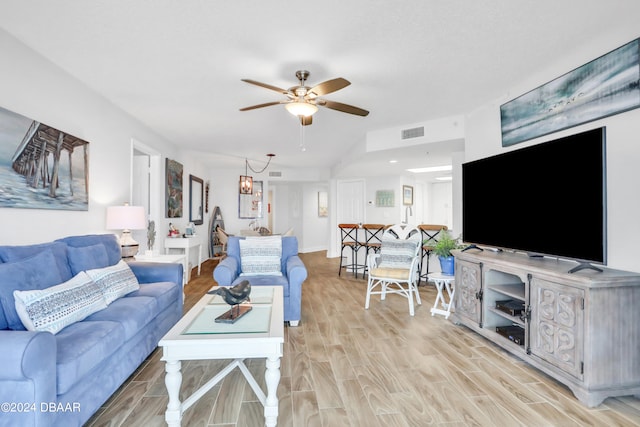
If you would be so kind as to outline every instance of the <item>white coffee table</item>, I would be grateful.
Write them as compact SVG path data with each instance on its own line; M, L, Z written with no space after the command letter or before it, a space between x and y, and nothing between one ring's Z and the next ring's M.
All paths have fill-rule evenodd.
M169 397L165 418L168 426L180 426L183 413L234 369L238 367L264 407L265 425L269 427L276 427L278 412L278 399L276 393L280 377L280 359L283 353L284 333L283 298L282 287L261 286L252 288L251 296L253 309L234 324L222 324L213 322L216 317L229 309L219 296L206 294L158 343L163 349L162 360L166 362L165 368L166 372L165 381ZM233 359L233 361L185 400L181 403L179 395L182 380L181 362L188 360L212 360L214 359ZM244 363L245 358L266 358L265 380L267 391L266 396Z

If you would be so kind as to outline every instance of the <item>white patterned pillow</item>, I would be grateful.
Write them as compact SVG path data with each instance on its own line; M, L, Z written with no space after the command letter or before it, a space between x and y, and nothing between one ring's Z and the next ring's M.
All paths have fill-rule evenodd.
M380 263L379 267L386 268L410 269L412 260L417 254L420 242L413 239L403 240L392 238L382 238L381 248Z
M269 275L282 276L281 268L282 240L280 236L267 236L265 237L249 237L239 240L241 263L241 275Z
M82 320L88 316L107 307L100 287L84 272L81 272L67 282L40 290L22 291L14 291L15 305L18 314L26 329L30 331L46 331L56 334L66 326Z
M139 289L139 282L126 262L120 260L117 264L103 268L88 270L86 272L99 286L103 293L106 303L110 304L114 301L123 296Z

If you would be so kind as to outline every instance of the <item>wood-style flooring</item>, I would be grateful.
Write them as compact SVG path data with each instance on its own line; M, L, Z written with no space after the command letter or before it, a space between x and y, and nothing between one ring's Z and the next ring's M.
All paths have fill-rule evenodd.
M409 316L407 300L397 295L389 295L385 301L373 296L369 311L363 308L367 281L344 272L338 277L338 259L327 259L324 252L301 255L309 271L309 277L303 285L302 319L298 327L286 327L280 384L278 389L279 407L278 426L297 427L492 426L640 426L640 400L633 397L610 398L597 408L589 409L580 404L567 388L464 327L455 325L441 316L431 317L429 310L437 294L432 284L420 286L423 305L417 307L414 317ZM89 422L87 426L163 426L167 399L161 350L157 349ZM263 408L237 368L184 414L182 426L255 427L264 426ZM189 395L225 365L219 361L192 361L182 363L182 399ZM204 262L201 276L194 275L186 288L185 312L213 285L212 271L216 261ZM251 360L246 363L260 383L264 370L264 360Z

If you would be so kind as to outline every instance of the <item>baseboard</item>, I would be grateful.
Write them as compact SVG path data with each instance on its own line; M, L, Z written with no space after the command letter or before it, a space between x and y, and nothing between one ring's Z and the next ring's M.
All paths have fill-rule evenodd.
M316 247L312 247L299 249L299 252L302 253L306 253L322 251L326 251L328 247L324 246L318 246Z

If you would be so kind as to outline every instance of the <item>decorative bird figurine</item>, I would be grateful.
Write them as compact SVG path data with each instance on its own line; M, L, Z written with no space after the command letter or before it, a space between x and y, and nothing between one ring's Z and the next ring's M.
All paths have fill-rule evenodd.
M248 280L244 280L236 285L232 287L218 287L217 289L209 291L208 294L213 294L220 295L224 300L228 304L233 306L241 303L247 300L249 300L249 296L251 291L251 285Z

